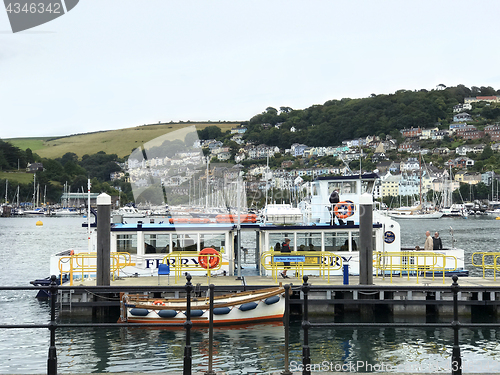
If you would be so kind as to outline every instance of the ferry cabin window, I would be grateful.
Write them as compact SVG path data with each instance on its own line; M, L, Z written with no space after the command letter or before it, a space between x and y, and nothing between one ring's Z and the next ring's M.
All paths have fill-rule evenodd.
M362 190L361 193L368 193L373 194L373 193L375 182L374 180L370 180L368 181L362 181L362 185L361 186Z
M117 237L117 252L127 252L131 254L137 254L137 235L135 234L118 234Z
M347 231L343 232L325 233L325 251L335 252L336 251L341 251L345 250L341 247L347 242L349 235Z
M341 201L342 199L343 201L342 194L355 194L356 192L356 182L358 181L345 181L341 182L328 182L328 192L329 196L331 194L333 190L338 189L340 197Z
M216 250L220 253L224 251L225 253L225 235L226 234L223 233L219 234L200 234L200 250L204 249L205 248L212 248Z
M325 251L349 251L349 246L348 242L349 238L349 232L337 232L335 233L325 233ZM351 232L351 251L358 251L360 243L359 232ZM376 243L376 235L373 231L372 242L372 249L375 249Z
M144 234L145 244L145 253L169 253L170 247L170 234Z
M172 241L173 251L198 251L197 242L197 233L191 233L189 234L172 234Z
M317 196L318 194L319 188L317 183L314 183L312 186L312 195Z
M271 247L267 250L271 250L270 248L272 247L274 251L277 242L278 243L280 244L280 248L283 243L285 238L289 238L291 240L290 245L290 250L293 251L295 250L294 247L293 241L294 237L294 233L292 232L285 232L277 233L273 232L269 234L269 247Z
M333 191L338 189L340 194L341 191L342 182L341 184L341 182L328 182L328 196L330 196Z
M321 233L297 233L297 251L321 251Z

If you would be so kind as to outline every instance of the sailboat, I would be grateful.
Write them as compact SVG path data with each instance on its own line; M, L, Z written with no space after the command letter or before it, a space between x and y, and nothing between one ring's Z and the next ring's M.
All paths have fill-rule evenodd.
M428 211L423 209L422 204L423 200L422 195L422 180L421 157L420 153L419 166L420 173L419 198L420 200L417 206L409 207L404 207L397 209L389 211L387 215L393 218L400 219L438 219L442 217L444 213L437 211Z
M459 217L467 218L467 210L463 204L454 204L452 201L452 173L450 165L449 178L449 186L445 189L445 193L443 197L443 205L440 212L442 212L444 217L456 217L461 218Z

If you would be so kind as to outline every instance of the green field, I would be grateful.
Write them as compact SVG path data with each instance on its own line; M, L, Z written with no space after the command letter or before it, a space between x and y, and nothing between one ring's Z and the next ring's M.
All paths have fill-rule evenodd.
M120 157L124 157L128 155L135 149L145 143L168 133L190 126L195 126L198 131L209 126L218 126L224 132L240 124L239 122L228 123L227 121L222 123L173 123L139 126L137 127L83 134L56 138L51 137L37 138L25 138L3 139L23 150L29 148L35 153L42 157L52 159L60 157L69 152L74 153L80 157L86 154L94 154L100 151L104 151L108 154L116 154Z
M42 137L38 138L22 138L4 139L4 141L6 141L17 147L22 150L27 150L25 149L30 148L34 153L38 150L42 149L46 146L44 144L46 140L50 139L50 137Z
M4 180L5 179L9 180L9 185L20 184L32 183L33 181L33 173L26 173L25 171L21 170L22 171L10 172L0 171L0 180Z

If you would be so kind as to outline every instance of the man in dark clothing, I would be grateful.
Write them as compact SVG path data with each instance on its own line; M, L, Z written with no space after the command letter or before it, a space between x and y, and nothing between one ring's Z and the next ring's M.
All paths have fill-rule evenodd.
M443 248L441 239L438 232L435 232L435 234L433 238L433 250L442 250Z
M291 250L289 245L290 241L290 239L289 238L285 238L284 242L281 247L281 253L291 253ZM284 278L290 278L285 274L287 273L287 269L290 268L290 262L284 262L284 269L281 275Z
M329 198L329 201L331 205L330 209L331 217L331 221L330 225L334 225L335 223L335 216L336 218L334 211L335 205L340 202L340 198L339 196L338 189L334 189L336 190L333 190ZM339 218L337 218L339 223L339 225L344 225L344 222Z

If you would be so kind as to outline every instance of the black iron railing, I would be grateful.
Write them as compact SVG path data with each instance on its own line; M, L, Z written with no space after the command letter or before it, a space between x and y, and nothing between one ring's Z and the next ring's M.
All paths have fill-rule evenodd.
M463 305L465 301L459 301L458 296L459 291L468 292L480 291L496 292L500 292L500 287L460 287L458 283L458 278L456 275L452 277L453 283L448 287L442 286L438 287L424 286L426 287L394 286L367 285L347 286L313 286L308 283L308 276L303 277L304 282L300 289L303 294L303 314L302 319L303 339L302 374L307 375L311 375L311 356L309 342L309 330L313 328L323 328L327 327L344 328L364 328L387 328L391 327L396 328L449 328L453 329L454 337L452 348L451 365L451 375L462 375L462 360L460 351L459 332L460 328L496 328L500 327L500 323L461 323L458 318L458 312L459 304ZM410 291L410 290L431 292L434 291L447 292L452 292L453 298L451 302L453 306L453 318L452 322L434 323L342 323L312 322L309 321L309 293L314 290L349 291L357 290L361 292L370 293L384 291ZM382 300L371 300L367 299L352 301L360 305L367 303L372 305L385 302ZM431 302L436 302L447 304L448 301L418 301L419 304L425 304ZM405 304L410 301L404 300L394 300L391 302Z
M458 310L460 305L470 305L469 301L459 301L458 292L500 292L500 287L459 287L458 278L454 276L452 286L393 286L357 285L315 286L308 283L308 276L303 276L304 283L299 287L293 287L294 291L301 291L303 341L301 370L303 375L311 375L311 349L309 345L309 330L322 327L349 328L453 328L454 336L452 346L451 369L452 375L460 375L462 371L462 363L459 340L459 332L461 328L500 328L500 323L461 323L458 318ZM335 300L335 303L354 303L359 305L370 306L377 304L449 304L453 304L453 318L452 322L434 323L364 323L354 322L350 323L316 322L309 321L310 291L324 291L349 292L357 291L366 294L386 291L404 291L451 292L453 296L453 301L423 301L367 299L347 300ZM132 292L152 292L185 291L187 299L186 321L177 323L58 323L56 319L56 298L50 298L50 322L45 324L0 324L0 329L26 329L41 328L48 329L50 333L50 340L47 365L47 374L52 375L57 375L56 329L73 328L95 328L148 327L153 325L157 327L180 327L185 329L186 335L183 365L183 374L190 375L192 370L191 330L192 326L190 306L193 289L191 282L191 275L186 275L187 281L185 287L173 286L154 286L132 287L103 286L89 287L77 286L69 287L59 286L56 281L56 277L52 275L50 286L20 287L0 287L0 291L5 290L47 290L51 296L57 296L60 291L80 290L88 292L105 293ZM290 307L296 300L290 300L290 291L293 286L286 284L285 289L285 302L284 327L285 349L284 357L285 367L282 375L291 375L289 367L289 329ZM215 288L212 284L208 287L210 300L209 329L209 358L207 375L214 375L212 364L213 342L213 312ZM262 288L257 286L217 286L217 291L245 290ZM499 305L500 301L487 301L494 305ZM208 290L204 286L201 290Z

